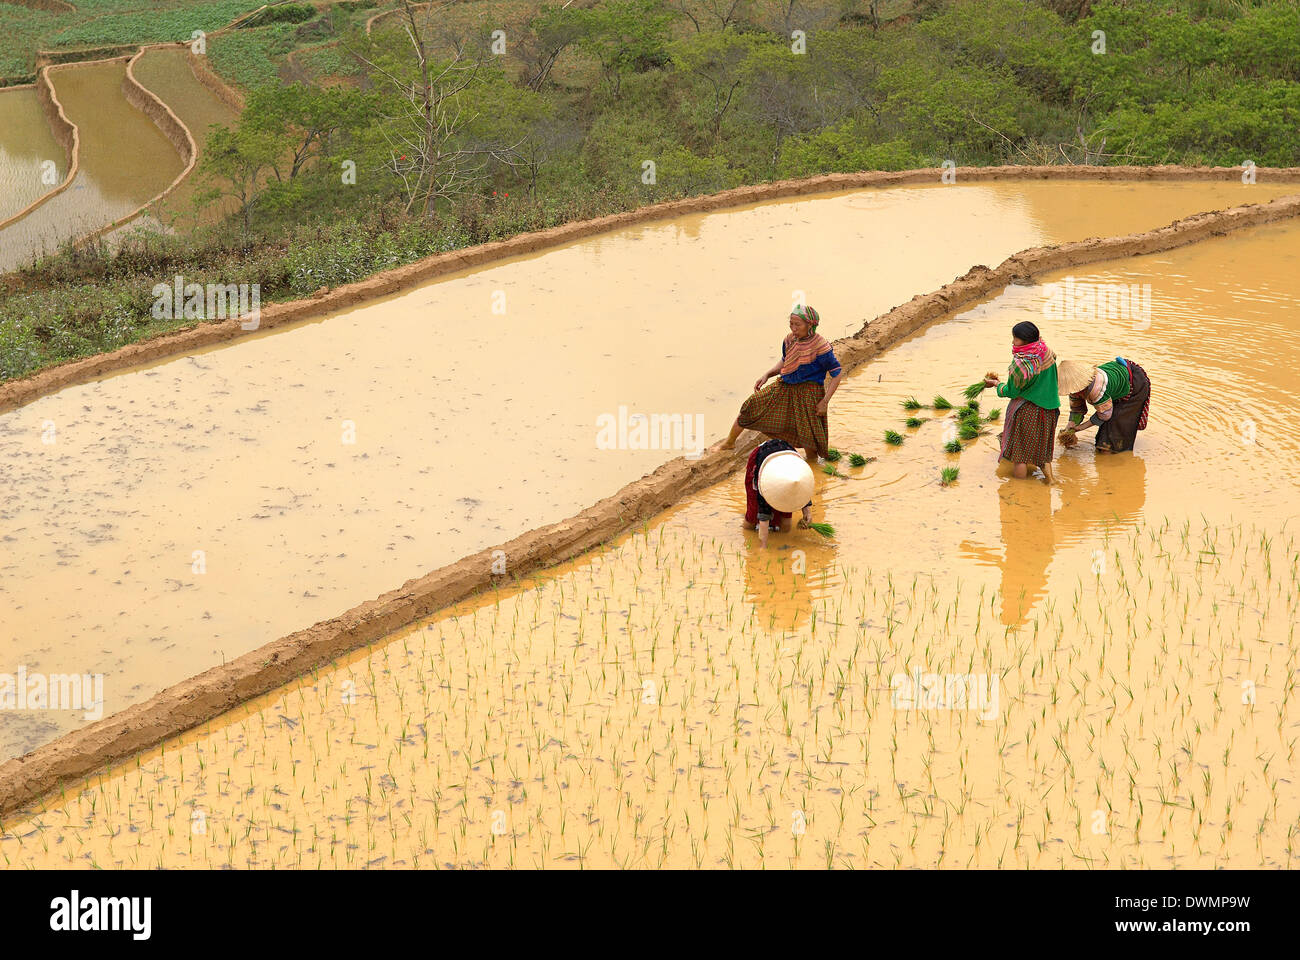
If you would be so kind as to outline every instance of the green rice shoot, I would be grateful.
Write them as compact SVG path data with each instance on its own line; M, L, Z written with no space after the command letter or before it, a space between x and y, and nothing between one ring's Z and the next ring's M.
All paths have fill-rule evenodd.
M994 422L998 420L1000 413L999 408L992 408L987 415L987 422Z
M945 410L952 409L953 404L941 395L937 395L933 398L932 405L935 410Z
M985 388L984 381L971 384L962 392L966 400L974 400Z
M822 523L809 523L807 528L816 532L826 538L833 538L835 534L834 527L828 523L820 522Z
M924 418L911 417L906 420L906 426L910 428L916 428L921 426L925 422Z
M945 443L943 449L948 453L961 453L963 448L961 444L960 440L955 439Z
M843 454L835 448L829 448L824 459L829 462L833 463L839 461Z
M860 467L869 462L869 459L858 453L854 453L849 456L849 462L852 467Z
M904 409L909 411L921 409L923 408L923 404L913 396L910 396L901 403Z
M959 428L958 435L961 440L973 440L980 436L980 430L978 424L971 422L963 422Z
M959 472L959 468L955 467L946 467L941 470L941 485L946 487L949 486L957 480Z
M884 439L887 444L896 446L901 445L904 441L903 435L893 430L886 430L884 434Z

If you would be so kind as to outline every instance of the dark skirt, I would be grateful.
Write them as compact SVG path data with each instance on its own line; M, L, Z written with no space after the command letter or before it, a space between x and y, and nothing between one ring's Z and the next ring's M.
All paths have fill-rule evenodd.
M745 523L750 527L756 527L758 523L758 515L760 507L755 475L758 467L757 460L761 446L752 450L748 458L745 476L746 504ZM770 525L772 529L779 530L783 520L791 519L791 514L780 511L772 510L772 519Z
M1130 377L1130 392L1125 398L1113 402L1111 418L1098 428L1095 442L1098 447L1107 446L1113 453L1133 450L1138 430L1145 429L1149 413L1151 387L1149 379L1142 367L1131 361L1126 361Z
M750 397L741 406L738 421L741 428L754 430L772 438L784 440L792 445L824 458L829 451L827 415L816 413L816 407L824 395L823 384L811 381L790 386L778 378Z
M1001 435L1001 457L1015 463L1031 464L1040 467L1050 462L1054 455L1055 431L1060 413L1059 409L1048 410L1022 398L1015 398L1010 402L1005 415L1003 431Z

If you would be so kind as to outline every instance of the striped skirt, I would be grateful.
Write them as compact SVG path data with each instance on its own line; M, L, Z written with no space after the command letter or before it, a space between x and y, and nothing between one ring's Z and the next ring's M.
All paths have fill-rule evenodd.
M778 378L750 397L741 406L738 421L741 428L754 430L775 439L782 439L794 446L824 458L829 450L827 416L816 412L816 407L824 395L824 385L810 381L790 386Z
M1014 398L1008 406L1001 436L1001 457L1015 463L1029 464L1040 467L1052 460L1054 456L1055 432L1060 413L1059 409L1047 410L1022 398Z

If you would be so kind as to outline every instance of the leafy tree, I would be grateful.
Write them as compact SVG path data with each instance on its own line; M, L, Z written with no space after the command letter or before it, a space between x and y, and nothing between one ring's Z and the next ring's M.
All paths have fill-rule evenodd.
M523 67L523 78L526 85L534 91L542 89L559 57L567 50L576 45L589 28L581 10L564 7L544 6L531 22L528 30L520 41L509 47L510 55L519 60Z
M238 213L245 233L249 231L252 212L264 188L266 176L281 154L284 143L278 137L257 125L241 123L235 130L219 125L211 129L198 170L209 186L196 195L199 202L210 203L225 197L234 199L239 205Z
M693 103L706 115L711 142L717 142L724 118L733 104L737 91L744 81L746 63L763 41L751 34L718 31L696 34L674 44L672 51L673 64L679 70L703 81L704 90L701 95L692 97Z
M788 44L781 43L758 46L745 62L742 79L747 112L774 133L770 161L773 165L777 160L786 137L816 129L818 117L810 56L793 54Z
M1227 29L1221 51L1223 58L1248 75L1253 76L1300 81L1300 6L1292 4L1276 4L1248 10L1242 18L1232 23Z
M397 36L398 47L390 49L379 47L357 57L367 64L380 84L378 117L375 128L387 143L389 168L401 183L407 211L418 210L431 217L439 201L461 197L474 190L489 175L491 162L510 162L514 145L492 138L468 137L468 128L478 116L470 104L476 84L482 83L487 46L458 43L446 58L437 58L427 23L438 21L436 8L429 17L419 18L410 0L401 0L402 34L384 33L384 38Z
M573 13L583 28L578 44L582 50L600 62L603 74L615 98L620 95L623 79L628 74L666 65L670 62L668 52L669 27L674 15L664 5L663 0L611 0Z

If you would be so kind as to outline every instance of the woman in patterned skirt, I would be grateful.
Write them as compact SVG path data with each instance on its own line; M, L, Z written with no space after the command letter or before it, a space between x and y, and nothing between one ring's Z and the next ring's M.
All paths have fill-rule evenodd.
M997 373L986 374L985 386L994 386L998 396L1011 399L1005 415L1001 438L1000 459L1010 460L1014 465L1013 473L1016 478L1026 478L1030 464L1040 468L1049 484L1055 480L1052 464L1056 426L1060 412L1056 357L1043 340L1035 323L1024 321L1012 327L1012 359L1008 369L1008 383L1000 383Z
M1138 431L1146 428L1149 415L1151 384L1143 368L1131 361L1117 356L1113 361L1094 366L1072 361L1062 361L1059 381L1061 390L1070 397L1070 418L1059 438L1067 448L1077 443L1077 432L1098 427L1095 445L1099 452L1121 452L1133 449ZM1089 403L1095 407L1093 416L1084 421Z
M755 384L753 394L744 402L727 438L721 444L721 449L732 449L743 429L752 429L803 449L808 460L825 457L829 449L827 411L829 400L839 386L842 369L829 343L815 331L820 317L812 307L800 305L791 312L789 320L790 333L782 343L782 359L762 375ZM778 375L778 379L764 387L770 378Z

